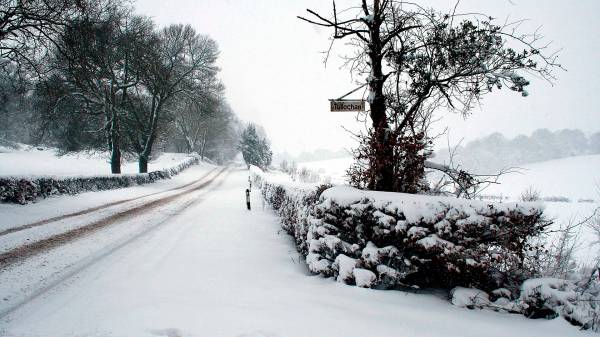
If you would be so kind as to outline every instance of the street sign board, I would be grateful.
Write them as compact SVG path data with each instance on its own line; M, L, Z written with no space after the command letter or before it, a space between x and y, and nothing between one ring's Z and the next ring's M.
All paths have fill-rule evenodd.
M338 100L330 100L330 111L334 112L341 111L365 111L365 100L336 99Z

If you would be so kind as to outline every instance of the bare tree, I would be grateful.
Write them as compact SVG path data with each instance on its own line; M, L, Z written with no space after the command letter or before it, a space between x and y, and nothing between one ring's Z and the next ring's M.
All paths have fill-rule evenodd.
M333 15L327 17L310 10L311 18L298 17L313 24L333 29L332 41L347 40L357 53L345 60L353 73L366 78L372 128L367 134L359 137L361 144L354 154L358 164L350 172L356 182L362 182L368 189L413 192L419 189L424 172L424 163L430 143L427 133L433 113L441 109L460 112L466 115L481 97L495 88L507 87L526 96L525 87L530 84L520 73L527 73L552 80L551 70L558 65L554 54L544 55L547 46L541 44L539 34L518 34L519 21L496 26L488 16L477 14L442 13L422 7L415 3L392 0L361 0L360 5L339 11L333 2Z
M217 120L224 118L223 113L225 107L225 103L223 97L223 85L215 78L207 78L206 83L201 83L197 87L182 94L180 98L173 105L172 109L175 116L175 124L178 131L183 137L185 141L186 149L188 153L195 151L204 159L207 142L211 128L215 126Z
M55 61L56 70L71 89L65 97L78 99L86 113L104 116L104 124L97 129L105 132L107 147L111 154L111 173L120 173L123 141L121 134L122 130L121 121L127 112L128 90L139 85L142 71L146 70L144 63L147 58L147 51L153 40L153 24L148 18L130 15L126 10L116 9L95 23L86 19L72 23L62 36ZM57 105L62 102L64 98L58 98Z
M0 0L0 66L3 70L10 64L17 65L20 72L24 69L35 72L40 72L43 65L43 59L50 50L58 46L62 32L74 19L84 17L88 19L92 19L108 9L112 9L122 5L122 1L116 0Z
M429 192L433 194L443 194L450 193L458 198L474 199L482 193L488 187L495 184L500 184L499 180L504 175L518 172L517 168L509 168L503 169L496 173L492 174L476 174L470 173L462 169L458 166L454 166L452 162L448 165L443 165L429 161L425 161L424 166L429 169L438 171L443 173L442 177L431 187Z
M219 52L216 43L208 37L196 33L190 25L178 25L167 26L158 33L158 39L152 50L147 56L149 60L147 69L141 81L144 87L137 89L138 108L131 110L137 113L133 121L130 132L135 132L135 136L131 138L133 148L138 155L140 173L147 173L147 165L154 145L158 137L161 126L173 119L170 108L174 103L174 98L180 98L201 87L200 83L205 83L207 78L214 78L218 70L215 64Z
M240 132L236 129L241 128L241 124L237 119L228 104L223 101L221 101L214 111L204 122L202 126L201 137L198 144L198 152L202 158L209 157L222 163L227 159L231 159L234 154L238 152L237 148Z

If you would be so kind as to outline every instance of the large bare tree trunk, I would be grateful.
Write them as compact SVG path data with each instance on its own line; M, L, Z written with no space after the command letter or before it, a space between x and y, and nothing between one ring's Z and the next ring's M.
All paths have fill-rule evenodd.
M147 173L148 171L148 161L150 157L152 147L154 139L154 137L150 136L151 139L148 140L146 147L143 152L139 155L138 162L139 173Z
M113 143L113 148L111 152L111 173L116 174L120 174L121 172L121 153L120 148L117 140L117 142Z
M158 126L158 115L162 108L162 102L155 103L157 102L153 98L152 109L152 115L149 130L149 134L144 145L143 151L140 153L138 161L139 173L148 173L148 161L152 152L152 148L155 140Z
M143 155L140 155L138 163L139 173L147 173L148 171L148 157L142 154Z
M375 156L375 162L370 163L372 169L374 173L369 184L369 189L383 191L393 191L394 177L393 166L389 162L393 155L393 148L390 141L387 139L389 128L386 113L386 106L385 97L383 93L384 85L386 79L383 73L382 65L383 55L383 45L381 38L380 27L382 23L381 10L379 4L379 0L374 0L374 17L370 31L369 57L371 62L371 74L368 83L372 98L370 102L370 115L374 132L374 140L372 145Z

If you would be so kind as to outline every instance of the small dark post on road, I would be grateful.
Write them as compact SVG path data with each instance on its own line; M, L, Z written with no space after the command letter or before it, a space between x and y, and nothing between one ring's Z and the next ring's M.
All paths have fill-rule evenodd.
M251 210L250 197L250 189L246 189L246 199L247 209L250 210Z

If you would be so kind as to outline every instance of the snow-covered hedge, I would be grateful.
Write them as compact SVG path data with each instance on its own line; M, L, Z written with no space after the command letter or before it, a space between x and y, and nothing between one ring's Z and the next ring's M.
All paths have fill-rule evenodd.
M284 229L294 237L299 251L305 255L308 266L312 272L334 277L339 281L366 287L391 288L407 286L452 288L456 286L473 287L489 290L504 287L517 288L527 277L527 251L533 248L528 239L538 235L547 224L542 217L543 210L538 204L512 203L496 204L470 200L396 193L368 192L342 186L312 190L301 189L263 180L261 184L264 198L281 216Z
M170 178L193 165L199 164L200 159L198 156L194 156L171 168L155 171L145 174L129 174L98 176L49 177L0 177L0 201L24 204L35 200L39 198L45 198L49 196L63 194L75 194L90 191L106 190L150 183L160 180Z

